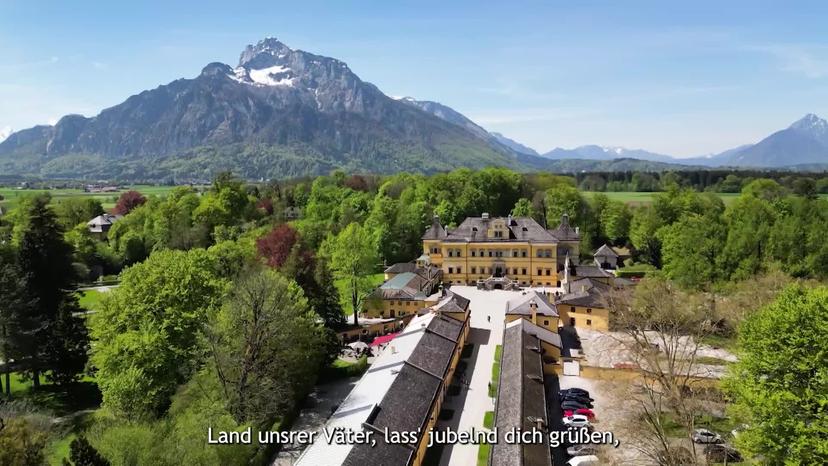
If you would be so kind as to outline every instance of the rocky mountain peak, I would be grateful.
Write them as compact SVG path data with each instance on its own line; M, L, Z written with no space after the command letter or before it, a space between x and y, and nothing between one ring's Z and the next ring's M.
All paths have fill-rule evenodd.
M790 127L790 129L807 136L815 140L824 145L828 146L828 122L815 114L809 113L799 120L793 123Z
M799 120L793 123L789 128L804 131L810 131L825 132L828 128L828 122L815 114L809 113Z
M253 68L264 68L279 63L284 63L289 56L295 51L277 39L272 37L268 37L259 41L257 44L247 46L240 56L238 67Z

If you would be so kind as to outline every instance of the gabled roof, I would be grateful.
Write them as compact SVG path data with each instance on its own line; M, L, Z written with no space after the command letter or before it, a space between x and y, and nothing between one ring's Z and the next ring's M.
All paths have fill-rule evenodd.
M547 316L559 317L555 305L551 303L541 294L534 291L530 291L519 297L509 300L506 304L506 314L532 315L532 310L531 306L533 302L537 305L537 314Z
M456 294L449 290L446 290L444 296L434 305L423 310L427 312L433 310L433 311L455 313L467 311L470 301L466 298Z
M110 226L114 223L124 217L121 215L104 213L94 218L87 222L87 226L91 227Z
M606 244L603 244L593 255L594 257L598 256L615 257L620 257L615 250Z
M532 444L507 443L503 437L504 433L517 428L527 431L536 428L535 419L541 419L544 425L549 425L548 420L541 354L532 348L540 348L539 337L525 331L526 324L534 325L523 319L518 319L507 324L504 330L497 398L495 423L500 439L492 446L489 463L493 466L552 466L551 452L548 443Z
M562 241L576 241L580 240L580 236L579 231L575 228L571 227L569 223L569 214L564 213L561 218L561 222L555 229L551 230L551 234L557 238Z
M423 240L434 240L445 239L447 235L446 229L440 224L439 217L435 215L433 218L431 226L428 228L422 237Z
M573 275L577 278L604 278L615 277L612 273L607 271L596 265L576 265L572 267L574 268Z
M385 269L384 273L389 274L395 274L407 272L413 272L417 269L417 265L411 261L406 263L396 263L390 266Z
M545 328L535 324L526 319L517 319L506 324L506 328L519 327L521 331L538 339L559 348L562 347L561 339L560 335Z
M556 304L563 305L603 308L606 306L604 295L612 290L612 286L606 284L589 278L583 278L574 280L567 284L570 292L560 297L556 300Z
M458 227L447 233L446 241L463 242L534 242L557 243L559 239L530 217L498 217L494 218L484 217L467 217ZM498 238L489 238L486 234L494 222L503 222L508 231L508 237Z
M441 279L441 273L439 269L430 266L425 268L418 268L411 272L405 272L399 273L379 286L374 292L374 296L384 299L413 300L423 300L430 296L434 289Z
M451 360L457 349L458 339L466 323L430 312L414 318L377 358L326 424L327 428L343 427L355 431L373 431L378 444L329 444L323 435L319 435L313 444L306 449L296 464L305 465L407 465L412 461L415 444L405 445L385 443L382 432L386 429L390 431L418 431L425 427L435 401L440 394Z

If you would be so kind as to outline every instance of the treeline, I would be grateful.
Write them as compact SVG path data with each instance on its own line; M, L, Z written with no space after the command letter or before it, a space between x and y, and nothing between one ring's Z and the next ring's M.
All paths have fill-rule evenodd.
M0 339L0 360L20 362L14 370L32 378L41 373L57 384L70 385L84 374L93 378L102 392L103 409L86 433L90 445L115 464L242 464L264 459L269 453L249 446L204 448L204 429L278 428L289 423L293 412L337 350L331 331L345 324L347 309L356 317L371 285L368 277L390 263L413 260L421 254L421 236L435 214L448 227L486 211L494 216L528 216L553 229L565 212L581 230L584 260L603 243L630 248L633 262L650 264L687 289L706 289L774 268L796 277L825 277L828 273L828 246L823 237L828 225L828 203L811 190L795 190L770 179L754 179L742 187L740 195L726 206L720 197L675 182L664 186L651 205L632 207L601 194L583 196L576 178L543 173L525 174L494 168L477 171L461 170L431 176L400 174L386 177L334 174L310 179L249 185L226 173L218 175L206 193L180 186L163 198L124 192L115 209L124 216L103 237L90 233L84 222L104 211L96 200L70 198L53 203L46 195L21 200L10 214L0 218L0 322L5 330ZM95 314L82 316L73 287L77 281L120 272L121 286L106 294Z
M690 170L659 172L624 171L579 173L574 175L578 186L582 191L617 192L653 192L666 191L672 184L700 191L731 193L738 193L755 179L771 179L792 191L800 194L817 193L824 194L828 193L828 173L800 173L788 171L735 170L712 170Z

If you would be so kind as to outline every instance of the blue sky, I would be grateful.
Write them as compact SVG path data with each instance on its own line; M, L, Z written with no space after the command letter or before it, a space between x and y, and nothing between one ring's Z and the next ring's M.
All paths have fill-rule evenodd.
M687 2L616 2L354 1L159 2L0 0L0 128L20 129L53 121L69 112L91 116L131 95L183 77L195 77L204 65L215 60L235 65L243 46L273 35L292 47L340 58L365 80L375 84L387 94L439 101L464 113L488 129L499 131L540 151L586 144L617 145L688 157L715 152L758 140L809 112L828 117L828 2L699 1Z

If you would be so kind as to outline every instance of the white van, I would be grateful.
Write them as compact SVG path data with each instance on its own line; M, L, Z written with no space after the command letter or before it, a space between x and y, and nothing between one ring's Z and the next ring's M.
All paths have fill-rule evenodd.
M596 466L600 464L599 458L594 455L585 455L583 456L576 456L570 459L567 464L570 466Z

